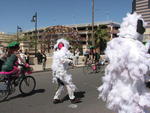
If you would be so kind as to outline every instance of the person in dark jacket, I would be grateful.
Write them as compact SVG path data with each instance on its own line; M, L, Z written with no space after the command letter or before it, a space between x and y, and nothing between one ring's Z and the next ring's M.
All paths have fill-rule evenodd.
M40 51L41 50L39 50L36 55L38 63L39 64L43 63L42 62L42 55Z
M45 70L46 66L47 57L44 50L41 51L42 57L42 62L43 70Z

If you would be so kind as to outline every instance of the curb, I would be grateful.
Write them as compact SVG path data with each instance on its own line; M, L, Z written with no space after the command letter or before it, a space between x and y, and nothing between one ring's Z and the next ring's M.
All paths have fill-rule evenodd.
M33 73L44 72L53 71L49 68L46 68L46 70L41 70L31 72ZM84 66L85 65L80 65L82 66L74 66L73 68L69 68L69 70L72 69L76 68L80 68Z

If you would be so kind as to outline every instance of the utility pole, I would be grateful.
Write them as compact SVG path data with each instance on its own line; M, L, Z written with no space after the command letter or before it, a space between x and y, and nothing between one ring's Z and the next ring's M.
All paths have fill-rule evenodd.
M94 0L92 0L92 46L95 46L95 42L94 33Z
M35 56L37 52L37 39L38 41L37 37L38 39L37 34L37 11L34 16L32 18L31 22L34 22L35 24Z
M17 43L19 40L19 32L22 32L22 28L17 25Z

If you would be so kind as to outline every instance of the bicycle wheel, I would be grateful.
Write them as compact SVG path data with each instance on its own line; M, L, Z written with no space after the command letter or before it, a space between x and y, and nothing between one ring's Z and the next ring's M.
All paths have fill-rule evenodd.
M96 67L95 73L101 73L101 68L103 67L99 64L97 64Z
M9 94L9 88L7 87L9 87L7 83L5 82L7 81L0 81L0 102L1 102L7 99L7 98Z
M87 74L92 74L93 73L92 64L89 64L86 68Z
M19 89L21 93L26 95L27 94L33 93L31 92L35 89L36 83L35 78L31 76L26 76L20 81L19 88Z
M86 73L86 65L82 67L83 69L83 73Z
M86 65L83 67L83 71L85 74L89 74L92 73L92 68L90 64Z

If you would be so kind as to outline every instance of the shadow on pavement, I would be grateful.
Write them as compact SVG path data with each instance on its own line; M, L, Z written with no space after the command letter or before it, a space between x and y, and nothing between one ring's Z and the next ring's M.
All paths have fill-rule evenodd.
M26 97L31 96L38 93L44 93L45 91L45 89L37 89L32 92L32 93L24 95L25 94L19 94L13 97L8 98L6 101L7 101L18 98L22 98Z
M75 98L79 98L80 100L84 97L85 97L84 93L85 95L85 91L80 91L78 92L74 92ZM66 96L62 98L63 103L65 101L66 101L70 100L68 95L66 95ZM82 101L81 100L81 102L82 102Z

